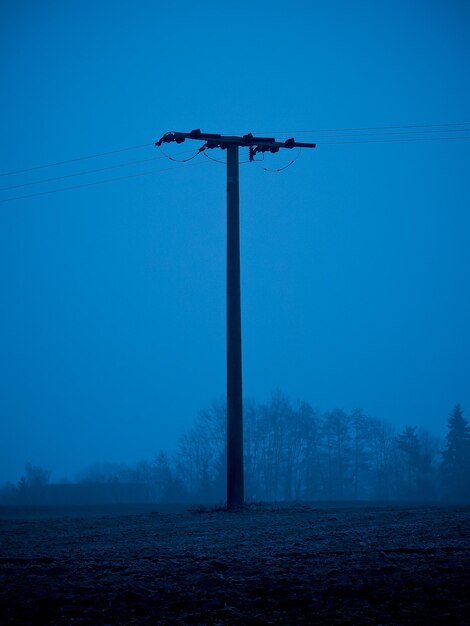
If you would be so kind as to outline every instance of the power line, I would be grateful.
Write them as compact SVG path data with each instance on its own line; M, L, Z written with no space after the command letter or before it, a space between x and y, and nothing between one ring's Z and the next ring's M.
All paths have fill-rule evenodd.
M442 141L461 140L465 140L470 139L470 136L459 136L457 137L444 137L412 138L383 139L365 140L341 141L325 142L320 139L317 143L319 145L330 145L353 144L385 143L400 142L411 142L434 141Z
M112 166L82 171L65 175L19 184L0 188L0 191L4 191L51 182L70 178L84 175L117 169L122 167L144 163L161 159L164 157L157 156L159 157L153 157L148 159L132 161Z
M274 169L268 168L265 167L256 162L257 167L267 172L273 173L277 173L282 171L288 168L296 162L300 157L301 153L301 149L299 147L298 152L294 158L286 165L282 167Z
M465 139L470 137L455 137L377 140L324 142L324 138L351 137L384 136L393 135L420 134L470 132L470 128L456 128L464 126L470 127L470 122L463 122L459 123L421 124L399 126L395 125L368 127L352 127L328 128L309 130L281 131L263 131L263 134L276 134L280 135L301 134L305 137L310 137L305 133L334 133L360 131L398 131L392 132L338 135L318 137L321 144L326 145L353 143L380 143L418 141ZM110 151L105 151L41 165L0 173L0 177L19 174L78 162L146 148L154 145L154 142L125 147ZM0 191L4 191L67 178L114 169L153 160L160 157L129 162L112 166L84 171L27 183L1 188ZM169 155L164 155L167 159L177 162L186 163L189 159L179 160ZM427 130L404 130L402 129L429 129ZM188 154L188 150L180 154Z
M120 153L130 151L141 149L147 147L153 146L154 142L121 148L116 150L97 153L78 157L47 164L39 165L27 168L10 171L8 172L0 173L0 177L29 172L34 170L43 169L90 159L102 157Z
M185 163L190 161L200 155L203 149L202 148L195 152L191 157L184 159L177 159L170 155L167 155L162 149L159 145L159 149L162 154L162 157L167 159L173 162L181 163Z
M61 180L89 174L112 170L144 163L162 159L166 156L157 156L149 158L131 161L101 168L92 169L50 178L38 180L0 188L0 191L5 191L39 184ZM181 153L182 155L193 151L188 150Z
M341 137L358 137L379 136L402 135L422 135L442 133L449 133L470 132L470 127L468 128L430 130L398 131L372 132L360 133L335 134L319 136L318 139ZM319 135L302 135L297 133L297 136L305 138L316 137Z
M409 124L401 126L364 126L333 128L319 128L311 130L269 131L264 131L259 134L273 134L282 135L312 133L324 133L329 132L333 133L358 131L385 130L415 129L445 128L450 130L420 131L421 133L432 132L462 132L470 129L464 128L457 128L451 129L451 127L464 126L470 126L470 122L462 122L450 123L446 122L441 124ZM0 173L0 177L6 176L10 176L61 165L98 158L149 147L155 144L152 142L105 151L50 163ZM169 155L170 160L178 161ZM406 134L398 132L394 134Z
M330 136L320 137L316 142L317 145L338 145L357 144L383 143L406 142L440 141L461 140L465 140L470 139L470 136L442 137L422 137L404 138L364 140L340 141L323 141L323 139L335 138L335 135ZM301 156L299 155L284 167L276 169L271 169L258 165L262 169L268 172L278 172L288 168ZM375 132L370 134L358 135L338 135L338 137L357 137L355 136L363 137L374 136ZM227 162L216 159L204 153L204 156L210 160L215 162L224 164ZM240 164L248 162L246 161L241 161ZM470 127L469 129L464 129L470 132ZM382 135L380 132L378 135Z
M464 122L460 123L452 123L430 124L404 125L400 126L396 125L369 127L352 127L330 128L307 130L274 131L256 131L260 134L276 134L278 135L291 134L329 132L364 131L373 130L391 130L404 129L427 128L454 127L461 126L470 126L470 122Z
M208 159L213 162L226 165L227 161L220 160L212 157L207 154L204 151L203 155ZM242 161L239 161L239 165L244 164L250 163L250 160L246 160Z
M65 187L57 189L44 191L0 200L0 203L8 202L40 196L66 191L89 187L127 179L135 178L152 174L188 167L194 164L185 164L181 165L160 169L154 169L139 173L121 176L98 181Z

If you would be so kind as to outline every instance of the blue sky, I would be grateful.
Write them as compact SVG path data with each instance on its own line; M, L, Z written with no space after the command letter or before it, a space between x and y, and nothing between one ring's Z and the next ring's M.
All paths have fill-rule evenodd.
M153 142L168 130L271 134L283 139L292 135L320 143L315 151L304 151L293 166L276 175L251 164L241 166L241 218L244 393L263 402L277 388L322 410L360 407L401 427L411 423L443 434L448 413L457 401L470 411L469 187L468 180L470 140L329 145L318 129L470 122L469 41L470 10L466 2L138 2L3 2L0 11L0 66L2 79L0 173ZM0 480L17 480L26 461L50 466L55 477L70 475L96 460L133 462L173 445L201 409L225 393L225 170L201 156L179 169L163 158L96 173L0 191L0 200L154 170L154 174L0 203ZM141 149L0 178L2 188L162 156L150 145ZM286 151L265 161L273 169L290 162ZM175 156L194 146L168 147Z

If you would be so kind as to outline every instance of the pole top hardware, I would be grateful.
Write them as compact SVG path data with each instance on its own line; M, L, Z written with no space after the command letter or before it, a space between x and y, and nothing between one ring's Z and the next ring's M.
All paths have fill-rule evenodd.
M217 148L225 149L230 145L236 145L242 147L248 147L250 160L252 160L257 153L264 152L276 153L282 148L291 149L295 147L302 148L315 148L317 144L313 143L296 142L294 138L287 139L283 142L276 141L275 138L267 137L257 137L250 133L241 136L233 136L208 133L204 133L199 129L194 129L188 133L178 132L167 132L154 144L158 147L165 143L175 142L179 144L183 143L187 139L205 141L205 144L198 151Z

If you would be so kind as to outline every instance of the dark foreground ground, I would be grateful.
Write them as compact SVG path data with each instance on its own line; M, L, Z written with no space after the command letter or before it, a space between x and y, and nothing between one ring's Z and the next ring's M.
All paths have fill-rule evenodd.
M112 509L0 510L0 624L71 624L130 625L149 624L320 624L470 624L470 507L378 506L341 507L312 505L291 507L253 507L239 514L216 511L158 511L147 508L127 510Z

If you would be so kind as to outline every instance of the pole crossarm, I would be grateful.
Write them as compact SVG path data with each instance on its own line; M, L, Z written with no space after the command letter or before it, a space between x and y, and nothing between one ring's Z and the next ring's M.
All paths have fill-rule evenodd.
M252 160L255 154L262 152L267 152L276 153L282 148L290 149L295 148L315 148L317 144L313 143L298 142L293 138L288 139L283 142L277 141L273 138L269 137L257 137L250 133L242 136L234 136L208 133L204 133L199 129L195 129L188 133L180 132L167 132L154 144L158 147L165 143L175 142L179 144L183 143L187 139L205 141L205 144L198 150L202 152L207 149L219 148L226 149L231 145L235 145L241 147L248 147L250 150L250 160Z

